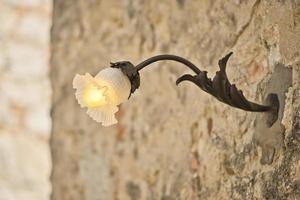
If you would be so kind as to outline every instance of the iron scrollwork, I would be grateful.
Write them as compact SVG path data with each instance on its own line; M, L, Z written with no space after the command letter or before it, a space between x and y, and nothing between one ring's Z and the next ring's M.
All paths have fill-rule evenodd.
M227 77L226 70L227 63L229 59L233 53L231 52L219 60L218 64L219 66L219 71L217 71L215 76L211 79L207 77L207 71L202 71L191 62L181 57L174 55L160 55L152 57L146 60L135 66L128 61L117 62L115 63L111 63L111 67L117 68L121 69L123 73L127 75L131 83L132 88L130 93L133 93L140 85L140 78L139 71L145 67L155 62L165 60L171 60L179 62L185 65L191 69L196 75L186 74L178 78L176 82L177 85L184 81L188 81L193 83L199 87L199 88L213 96L220 101L224 103L233 107L252 112L270 112L274 114L270 117L269 122L270 125L277 120L277 114L279 106L278 98L276 94L269 94L266 101L267 105L261 105L250 101L245 98L242 91L237 88L235 84L231 84Z

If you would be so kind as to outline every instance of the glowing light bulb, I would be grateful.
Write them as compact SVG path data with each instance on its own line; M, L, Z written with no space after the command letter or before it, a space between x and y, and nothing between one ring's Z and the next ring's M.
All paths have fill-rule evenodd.
M83 101L87 108L95 108L100 107L106 104L106 99L105 92L107 91L107 87L103 86L104 87L97 86L96 83L90 83L84 88L83 95Z
M104 126L109 126L117 123L117 119L115 118L115 114L118 110L118 105L127 100L130 94L131 88L130 80L128 78L120 69L114 68L106 68L102 70L94 77L87 73L84 75L76 75L73 80L73 88L76 89L75 95L78 102L82 108L87 108L87 113L91 118L100 123Z

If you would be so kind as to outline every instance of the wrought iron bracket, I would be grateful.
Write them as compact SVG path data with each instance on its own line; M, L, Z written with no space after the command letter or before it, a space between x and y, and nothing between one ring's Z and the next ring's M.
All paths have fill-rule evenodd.
M122 72L129 78L131 85L131 90L128 98L130 98L131 94L135 92L135 90L139 88L140 84L140 76L138 71L133 64L128 61L123 61L119 62L113 63L112 62L110 63L112 68L117 68L121 69Z
M116 68L120 68L124 74L128 77L131 83L131 94L135 92L135 90L139 88L140 84L140 78L139 71L145 67L155 62L165 60L171 60L179 62L185 65L191 69L196 75L186 74L178 78L176 82L177 85L184 81L188 81L193 83L201 89L207 93L213 96L220 101L224 103L233 107L247 111L254 112L268 112L268 116L267 123L269 127L277 120L278 116L279 102L277 94L272 93L268 95L266 101L266 105L257 104L246 99L242 91L237 88L235 84L231 84L227 77L226 70L227 62L233 53L231 52L218 61L219 71L216 72L215 76L211 79L207 77L207 71L202 71L191 62L181 57L173 55L160 55L152 57L146 60L135 66L131 62L127 61L123 61L114 63L111 63L111 67Z

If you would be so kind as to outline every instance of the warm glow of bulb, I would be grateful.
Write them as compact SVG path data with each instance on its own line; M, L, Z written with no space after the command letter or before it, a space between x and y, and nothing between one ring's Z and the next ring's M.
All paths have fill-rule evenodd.
M102 87L96 86L98 85L94 83L90 83L84 88L83 93L83 101L85 105L86 106L90 108L96 108L102 106L106 104L106 98L105 93L107 89L107 87Z

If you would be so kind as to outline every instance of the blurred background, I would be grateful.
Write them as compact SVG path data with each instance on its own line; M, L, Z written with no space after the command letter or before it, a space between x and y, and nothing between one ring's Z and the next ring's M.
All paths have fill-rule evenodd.
M51 92L50 82L48 77L49 69L49 43L50 33L52 0L0 0L0 112L0 200L44 200L49 199L50 191L50 181L49 179L51 168L49 141L51 122L49 113Z

